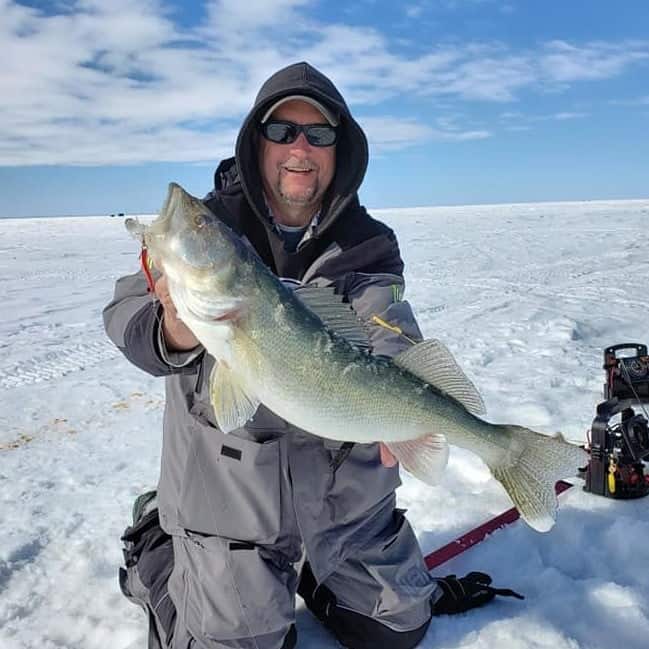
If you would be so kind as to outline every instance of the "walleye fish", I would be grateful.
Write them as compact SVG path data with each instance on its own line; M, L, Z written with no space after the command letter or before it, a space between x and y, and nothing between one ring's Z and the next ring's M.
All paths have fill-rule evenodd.
M520 426L488 423L476 415L485 412L481 397L445 347L434 339L416 344L392 359L374 356L354 341L349 320L339 314L350 305L326 306L325 289L312 289L310 300L284 285L234 232L197 199L173 182L159 217L147 226L128 218L126 228L146 246L155 266L167 275L170 294L180 317L217 361L210 378L210 396L218 426L226 433L246 424L261 403L292 424L315 435L336 440L364 443L383 441L407 471L429 484L435 484L448 460L448 443L468 449L480 457L509 494L525 521L538 531L548 531L555 522L557 503L554 486L559 479L571 476L588 461L585 451L561 438L542 435ZM321 304L317 312L307 305L318 291Z

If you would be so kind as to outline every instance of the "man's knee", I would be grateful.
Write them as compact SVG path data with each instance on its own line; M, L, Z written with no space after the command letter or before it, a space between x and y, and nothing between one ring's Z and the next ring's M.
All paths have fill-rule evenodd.
M134 525L126 529L123 537L125 566L119 570L120 589L127 598L143 608L147 614L149 622L149 648L164 649L180 646L189 646L193 641L198 648L205 646L200 639L195 638L186 627L183 620L178 620L177 611L168 590L169 580L175 565L175 556L172 538L160 528L157 509L141 512L135 517ZM292 624L283 630L236 639L208 641L210 646L238 649L246 647L269 649L295 649L297 638L296 627ZM201 576L210 581L207 573ZM175 628L178 621L181 628Z
M124 595L131 601L142 607L147 613L149 621L149 646L164 649L171 646L176 618L176 609L168 594L167 585L174 563L172 539L160 528L157 509L152 510L136 517L134 524L126 530L123 536L125 567L119 569L119 584Z
M325 585L318 586L308 563L305 563L301 575L298 592L311 612L335 635L339 642L348 649L412 649L422 640L430 623L430 617L423 625L411 630L395 630L375 619L339 605L335 594Z
M349 649L412 649L418 645L425 635L430 623L430 619L420 627L413 630L393 630L375 619L335 606L331 610L327 625L333 632L341 643Z

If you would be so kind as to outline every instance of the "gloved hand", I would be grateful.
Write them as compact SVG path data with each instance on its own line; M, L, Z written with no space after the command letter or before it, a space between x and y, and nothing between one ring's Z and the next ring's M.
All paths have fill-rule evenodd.
M433 615L455 614L463 612L475 607L481 606L491 601L497 595L524 599L523 596L510 589L499 589L491 587L492 578L483 572L471 572L464 577L458 579L455 574L436 579L444 594L433 605Z

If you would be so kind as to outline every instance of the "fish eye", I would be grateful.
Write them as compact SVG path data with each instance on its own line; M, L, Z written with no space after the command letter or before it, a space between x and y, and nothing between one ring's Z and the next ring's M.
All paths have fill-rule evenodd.
M197 228L201 228L206 224L206 220L204 216L200 214L198 214L194 216L193 221L194 219L194 224Z

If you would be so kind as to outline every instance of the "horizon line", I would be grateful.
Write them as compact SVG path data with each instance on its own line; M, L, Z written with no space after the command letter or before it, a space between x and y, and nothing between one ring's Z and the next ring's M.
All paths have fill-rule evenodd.
M365 207L370 213L400 210L414 210L437 209L467 207L500 207L511 206L563 204L580 203L605 203L638 202L649 201L649 196L645 197L607 199L603 198L587 199L552 199L533 201L496 202L474 203L450 203L426 205L410 206ZM35 214L18 216L12 215L0 215L0 220L37 219L60 218L124 218L128 216L155 216L159 210L153 211L140 211L112 213L58 214Z

